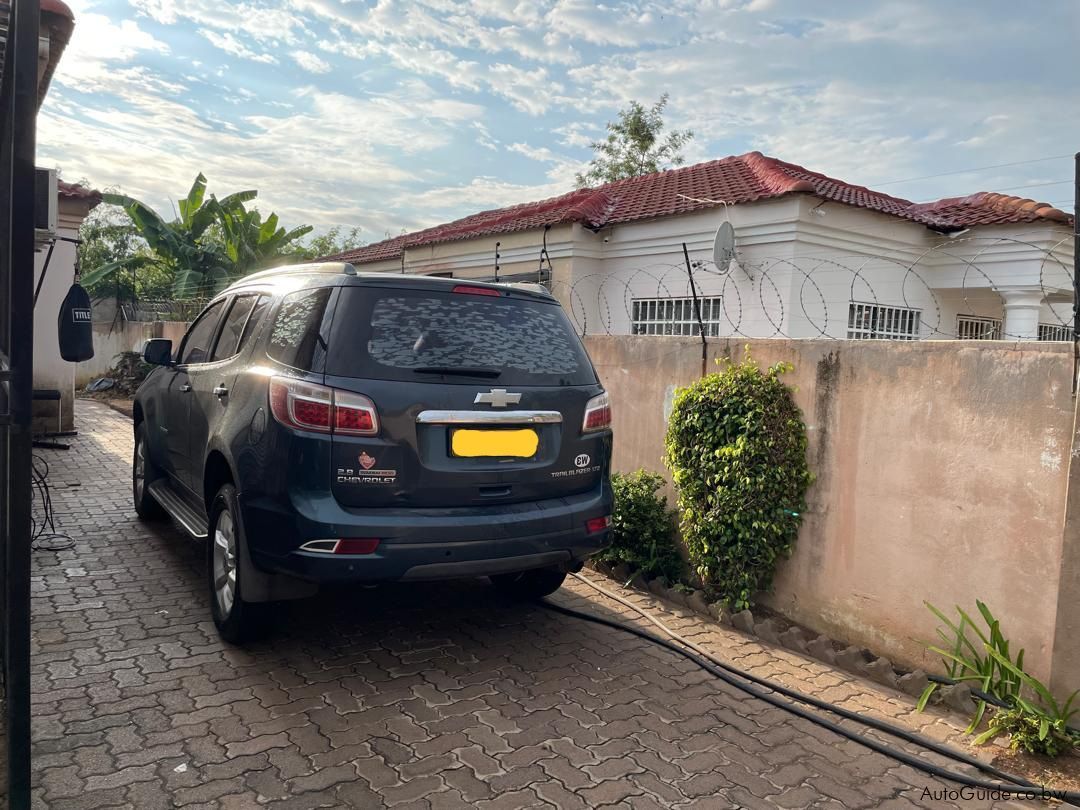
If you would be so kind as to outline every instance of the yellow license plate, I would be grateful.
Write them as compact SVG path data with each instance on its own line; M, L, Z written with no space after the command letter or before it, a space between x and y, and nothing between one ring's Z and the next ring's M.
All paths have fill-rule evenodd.
M533 429L493 430L455 429L451 436L451 451L454 456L463 457L511 457L530 458L536 454L539 441L537 432Z

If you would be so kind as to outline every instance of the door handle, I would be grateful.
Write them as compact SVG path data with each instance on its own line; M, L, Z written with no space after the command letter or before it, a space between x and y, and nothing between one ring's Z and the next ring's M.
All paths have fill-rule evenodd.
M188 383L183 383L179 388L179 392L189 392L192 390L192 386Z
M219 397L225 397L228 393L228 389L222 384L220 384L211 390L213 394Z

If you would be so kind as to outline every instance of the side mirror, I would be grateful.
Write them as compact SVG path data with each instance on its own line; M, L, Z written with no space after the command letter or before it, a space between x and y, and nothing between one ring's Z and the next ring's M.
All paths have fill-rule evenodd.
M147 341L144 348L143 357L144 361L150 364L157 365L167 366L172 364L172 342L170 339L158 338L152 338Z

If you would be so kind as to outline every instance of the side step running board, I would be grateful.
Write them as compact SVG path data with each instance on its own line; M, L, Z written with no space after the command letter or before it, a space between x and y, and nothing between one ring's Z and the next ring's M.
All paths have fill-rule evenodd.
M187 533L197 539L205 539L208 535L208 518L174 490L167 479L163 478L149 483L149 492L154 498Z

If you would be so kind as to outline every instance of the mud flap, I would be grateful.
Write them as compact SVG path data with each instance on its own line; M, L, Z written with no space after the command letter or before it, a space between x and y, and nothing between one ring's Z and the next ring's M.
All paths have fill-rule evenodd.
M314 583L281 574L264 572L256 567L252 561L245 542L239 542L239 562L242 597L245 602L257 603L300 599L312 597L318 593L319 586Z

